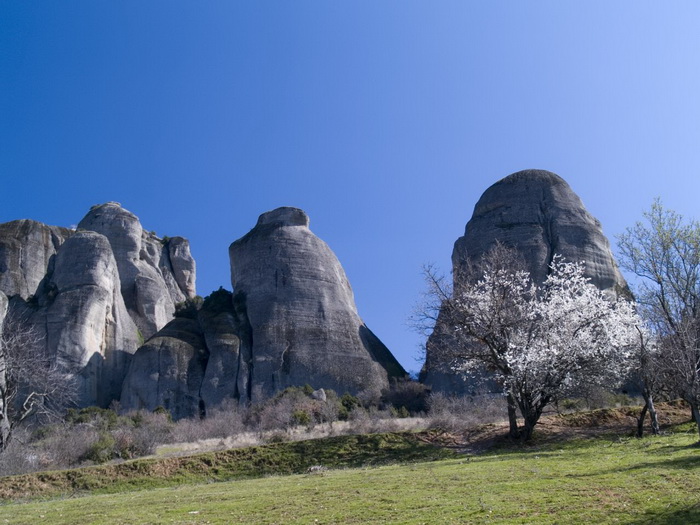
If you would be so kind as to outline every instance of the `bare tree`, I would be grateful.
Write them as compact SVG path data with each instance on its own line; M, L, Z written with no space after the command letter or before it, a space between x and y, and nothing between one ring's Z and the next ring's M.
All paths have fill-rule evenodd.
M634 290L643 315L661 346L661 354L657 364L668 386L689 403L700 435L700 223L694 220L686 221L680 214L664 209L658 198L644 215L645 222L638 222L618 238L621 266L639 276L641 281Z
M61 416L66 407L72 405L75 399L76 389L72 374L47 353L42 336L27 318L11 308L4 320L0 334L0 451L4 450L10 442L15 429L30 418L51 419Z
M645 419L648 412L653 434L658 435L660 431L654 400L662 387L662 369L659 362L660 356L659 346L642 327L637 326L638 342L631 357L630 370L633 377L638 383L644 402L641 412L637 420L637 437L643 437Z

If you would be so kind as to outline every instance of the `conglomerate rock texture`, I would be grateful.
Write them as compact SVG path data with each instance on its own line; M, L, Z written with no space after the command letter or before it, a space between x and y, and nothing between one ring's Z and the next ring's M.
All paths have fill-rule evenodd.
M544 170L525 170L513 174L497 182L487 189L476 204L471 220L467 223L464 235L455 242L452 258L455 291L459 289L469 264L475 263L498 242L517 251L525 268L537 283L545 281L553 255L561 255L565 260L585 263L585 273L597 287L613 296L629 296L629 289L617 266L599 221L590 215L579 198L562 178L555 174ZM426 346L426 361L421 376L422 380L435 391L462 393L473 391L474 386L451 369L450 364L441 360L440 343L437 337L431 337Z

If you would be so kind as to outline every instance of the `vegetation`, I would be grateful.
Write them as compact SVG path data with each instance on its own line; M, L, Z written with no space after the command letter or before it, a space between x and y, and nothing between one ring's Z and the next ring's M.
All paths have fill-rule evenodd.
M36 422L45 422L58 419L66 408L72 405L76 398L76 385L68 367L47 352L41 335L24 317L14 310L9 311L0 329L0 453L4 452L10 445L17 429L26 421L31 418Z
M182 483L197 483L307 472L310 468L320 465L325 469L366 466L400 462L433 460L454 457L455 453L421 441L417 434L406 433L342 436L244 448L180 457L146 459L101 466L0 478L0 499L13 499L37 496L52 496L85 491L114 493L125 490L170 486Z
M694 220L686 221L681 215L665 209L658 199L644 215L645 222L638 222L619 238L622 266L642 279L635 290L640 310L652 335L648 365L644 367L647 387L654 386L653 390L666 390L685 399L690 405L700 434L700 223Z
M427 277L435 302L424 318L434 325L434 335L441 340L437 346L443 360L476 381L486 378L495 383L509 401L510 434L515 438L529 439L545 408L574 389L591 385L612 387L622 379L627 370L630 349L636 342L635 327L641 324L631 304L625 300L612 301L585 277L583 264L567 262L556 256L550 266L550 271L544 283L535 283L528 272L518 269L516 254L504 246L496 245L479 263L457 281L458 287L453 291L441 279L428 272ZM516 405L525 423L518 429L515 409Z
M44 496L74 490L91 492L78 497L1 505L0 512L14 523L349 523L389 522L412 523L692 523L700 521L700 465L690 425L684 424L668 434L644 439L603 437L503 448L476 456L458 456L421 443L414 434L358 436L297 443L288 443L167 460L141 460L116 465L3 479L0 488L5 497L31 493L29 489L38 487ZM243 478L247 481L210 482Z

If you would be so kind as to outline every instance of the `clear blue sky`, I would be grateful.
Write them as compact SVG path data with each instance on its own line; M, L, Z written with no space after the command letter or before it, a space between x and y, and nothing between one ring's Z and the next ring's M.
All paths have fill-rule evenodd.
M639 218L656 196L681 213L700 218L700 2L525 2L297 1L293 2L95 1L32 2L4 0L0 8L0 222L26 217L57 225L75 225L93 204L116 200L138 215L146 229L189 238L198 266L198 292L203 296L222 285L230 289L228 245L253 227L260 213L285 204L302 208L311 216L311 228L336 252L352 283L361 316L409 370L417 370L420 339L406 324L422 289L421 264L432 261L448 272L453 242L461 235L481 192L500 178L524 168L545 168L565 177L612 239Z

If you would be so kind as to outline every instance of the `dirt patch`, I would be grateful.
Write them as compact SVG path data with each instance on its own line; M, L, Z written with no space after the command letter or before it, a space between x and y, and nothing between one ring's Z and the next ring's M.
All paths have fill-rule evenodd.
M632 435L636 432L637 418L641 411L641 407L623 407L612 409L603 409L591 411L543 416L537 424L532 441L524 446L545 444L577 438L591 438L609 434ZM451 431L433 430L421 433L421 440L443 447L469 454L480 454L497 447L521 444L508 437L508 423L482 425L459 431ZM656 404L659 423L662 430L670 426L690 421L690 410L687 404L681 401ZM645 432L651 432L647 415Z

